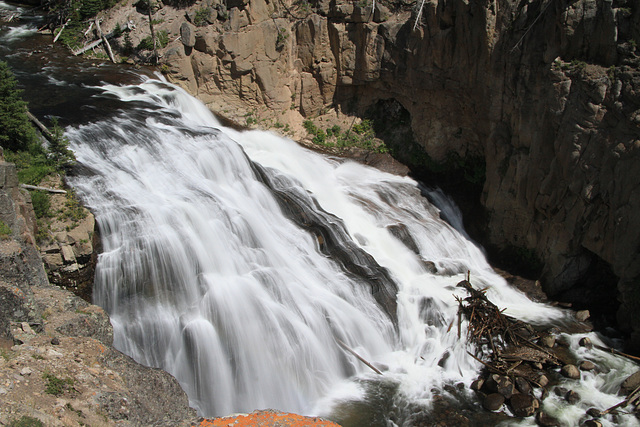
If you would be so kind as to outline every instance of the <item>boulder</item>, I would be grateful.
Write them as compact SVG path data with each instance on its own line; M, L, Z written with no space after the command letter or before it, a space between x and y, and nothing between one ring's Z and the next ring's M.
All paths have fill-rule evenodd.
M195 46L196 40L196 27L192 24L188 22L183 22L180 28L180 32L181 40L184 46L191 48Z

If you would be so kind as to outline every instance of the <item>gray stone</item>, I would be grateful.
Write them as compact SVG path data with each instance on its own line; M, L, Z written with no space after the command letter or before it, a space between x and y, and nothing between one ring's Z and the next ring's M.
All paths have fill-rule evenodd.
M180 34L182 43L187 47L195 47L196 38L195 31L196 33L196 28L194 25L184 21L180 27Z
M640 371L639 371L627 377L622 383L621 386L621 393L625 394L625 395L636 389L638 387L640 387Z

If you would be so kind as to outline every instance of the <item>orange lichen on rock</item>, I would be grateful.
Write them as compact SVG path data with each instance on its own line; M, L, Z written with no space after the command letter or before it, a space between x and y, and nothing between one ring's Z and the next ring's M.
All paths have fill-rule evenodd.
M271 410L260 410L252 413L213 419L205 419L193 426L202 427L297 427L341 427L333 422L314 417L307 417L295 414L282 412Z

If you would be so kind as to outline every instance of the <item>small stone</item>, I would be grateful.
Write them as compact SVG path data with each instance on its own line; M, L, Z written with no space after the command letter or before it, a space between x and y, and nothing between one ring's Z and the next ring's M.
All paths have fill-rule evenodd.
M580 370L585 371L591 371L595 369L597 367L596 366L593 362L586 360L585 360L581 362L579 366Z
M564 365L561 369L561 374L566 377L572 379L579 379L580 377L580 372L578 368L574 365L570 364L566 365Z
M560 425L558 420L552 417L544 412L541 411L537 413L536 419L537 423L541 426L546 427L555 427Z
M529 394L531 390L531 386L528 381L521 377L518 377L515 379L515 383L517 390L524 394Z
M505 401L505 397L499 393L491 393L484 398L483 402L483 406L486 410L491 411L495 411L501 408Z
M51 342L52 345L59 345L60 343L59 339L57 337L53 337L50 342Z
M579 340L579 345L586 348L591 349L593 345L591 340L587 337L584 337Z
M20 375L23 376L27 376L32 374L32 369L28 367L24 367L20 372Z
M63 357L63 354L59 352L52 349L49 349L46 354L47 358L52 359L58 359Z
M586 414L595 418L599 417L603 414L602 413L599 409L595 408L591 408L585 413L588 413Z
M541 346L549 348L553 348L555 346L556 340L555 336L551 335L544 335L544 336L540 338L539 343Z
M510 405L513 410L514 414L519 417L527 417L533 415L539 407L539 403L537 399L530 395L526 394L519 394L521 393L512 395L510 401Z
M584 427L602 427L602 423L600 421L593 419L591 419L586 421L581 425Z
M474 380L470 386L471 389L475 391L479 391L483 386L485 381L483 378L479 378L475 380Z
M567 388L559 386L556 386L553 391L554 391L554 394L558 396L562 396L566 395L569 390Z
M538 377L537 382L540 386L541 387L546 387L547 384L548 386L549 381L548 377L544 374L542 374Z
M590 313L589 310L581 310L577 312L576 312L575 316L576 320L580 321L581 322L585 322L590 317Z
M575 404L579 402L581 398L581 397L578 393L572 390L569 390L564 397L566 401L570 404Z
M27 322L22 322L20 326L24 333L34 335L36 334Z

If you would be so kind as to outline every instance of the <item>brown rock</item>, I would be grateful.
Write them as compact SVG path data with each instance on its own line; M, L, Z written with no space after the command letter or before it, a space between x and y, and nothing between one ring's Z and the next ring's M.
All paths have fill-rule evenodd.
M589 310L581 310L577 312L576 312L575 316L577 321L583 322L587 320L590 316L590 314Z
M639 371L627 377L622 383L620 392L624 394L628 394L635 389L640 386L640 371Z
M539 401L531 395L518 393L513 395L510 400L510 405L515 415L519 417L525 417L533 415L539 407Z
M520 393L527 394L531 393L531 386L527 380L521 377L516 377L515 382L516 387Z
M555 336L551 335L544 335L544 336L540 338L539 343L541 346L549 348L553 348L555 344L556 340Z
M574 365L570 364L566 365L564 365L561 369L561 374L566 377L572 379L579 379L580 377L580 372L578 368Z
M485 409L489 411L495 411L500 409L505 402L505 398L502 394L498 393L492 393L484 397L482 404Z
M564 397L566 401L570 404L575 404L579 402L581 398L581 396L576 392L572 390L569 390L565 395Z
M515 391L514 385L510 378L506 376L495 374L491 374L484 384L489 391L502 394L505 398L509 399Z
M539 425L545 427L555 427L560 425L559 421L553 417L542 411L540 411L536 416L536 420Z
M593 362L586 360L585 360L581 362L579 366L580 370L585 371L591 371L595 369L597 367L596 366Z

